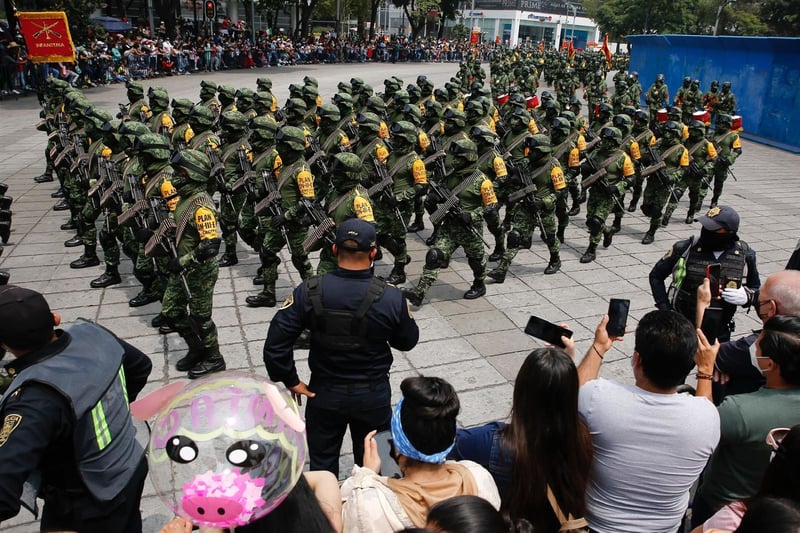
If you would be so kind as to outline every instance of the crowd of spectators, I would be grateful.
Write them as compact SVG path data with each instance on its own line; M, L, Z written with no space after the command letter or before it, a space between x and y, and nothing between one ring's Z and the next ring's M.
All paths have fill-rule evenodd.
M28 57L22 35L0 34L0 95L19 94L35 91L48 76L55 76L80 89L137 79L235 69L275 68L299 64L389 62L459 62L470 45L464 40L452 41L444 39L411 40L405 36L378 36L367 39L352 37L339 38L329 33L302 39L293 39L285 35L260 35L254 44L249 31L231 26L223 28L210 37L195 36L192 26L183 24L177 36L169 37L160 30L153 37L148 30L136 29L124 33L94 34L76 46L76 60L72 63L35 64Z

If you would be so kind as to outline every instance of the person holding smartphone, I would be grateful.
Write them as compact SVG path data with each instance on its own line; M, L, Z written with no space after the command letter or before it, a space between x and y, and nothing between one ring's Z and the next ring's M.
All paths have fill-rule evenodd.
M656 307L661 310L672 309L682 314L692 323L696 323L696 291L706 277L717 279L712 288L712 307L722 307L722 329L717 333L720 343L729 340L734 327L733 317L738 306L749 307L753 302L753 295L760 288L761 284L756 262L756 252L738 236L740 216L731 206L719 206L711 209L698 219L702 226L700 236L678 241L652 269L649 275L650 284ZM673 280L668 290L665 286L665 279L672 274Z

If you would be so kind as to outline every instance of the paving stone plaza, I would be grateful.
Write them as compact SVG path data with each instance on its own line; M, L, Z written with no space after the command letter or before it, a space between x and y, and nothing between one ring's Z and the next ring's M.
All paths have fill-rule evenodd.
M487 282L487 296L471 301L460 299L473 280L463 252L458 253L430 291L424 306L414 312L422 334L418 346L410 352L396 353L391 378L396 400L402 378L420 374L444 377L458 389L462 407L459 422L468 427L508 415L514 376L526 355L541 343L522 332L531 313L555 322L566 322L574 332L580 354L589 346L594 329L612 297L631 299L628 330L633 331L639 318L654 308L647 277L651 267L676 241L699 233L699 224L683 224L688 200L684 197L669 226L658 231L655 244L644 246L640 242L649 222L640 212L624 216L622 230L608 249L599 248L597 261L585 265L577 262L588 242L584 211L571 222L562 251L563 268L556 275L542 275L550 254L537 238L529 251L520 251L503 285ZM159 303L132 309L127 303L139 290L129 261L122 260L123 284L103 289L90 289L89 284L104 268L71 269L68 264L80 255L82 248L65 248L62 243L73 234L59 230L67 215L51 210L56 183L36 184L31 179L44 171L45 133L35 130L39 109L35 96L0 102L0 179L10 186L7 194L14 197L12 235L0 259L0 269L11 271L11 283L41 291L66 325L79 317L98 321L151 356L154 368L143 394L184 376L173 368L187 348L175 333L162 337L148 323L159 310ZM743 139L743 153L733 168L739 181L728 180L720 203L734 206L741 215L740 236L756 251L761 279L784 267L799 238L800 156ZM395 74L409 84L423 73L439 87L457 71L457 63L315 65L205 73L143 81L146 90L150 85L162 85L173 96L197 100L201 79L254 89L256 77L271 76L279 102L285 101L290 83L301 82L304 75L316 76L325 102L334 94L337 82L357 75L381 92L384 78ZM215 289L214 314L227 367L266 376L261 350L274 309L246 307L245 297L258 292L251 282L258 265L258 255L239 244L239 265L222 269ZM634 336L629 335L607 354L600 375L632 383L630 364ZM172 517L147 482L142 504L146 532L156 531ZM115 115L118 103L127 101L123 84L87 90L89 101ZM409 285L420 277L430 228L417 235L409 234ZM280 302L300 280L284 250L277 295ZM31 514L23 509L17 518L2 525L7 533L39 531ZM760 324L754 313L737 312L735 336L747 333ZM348 474L352 460L347 436L341 461L342 476ZM308 380L307 351L297 351L301 379ZM392 265L384 259L375 266L378 275L388 275Z

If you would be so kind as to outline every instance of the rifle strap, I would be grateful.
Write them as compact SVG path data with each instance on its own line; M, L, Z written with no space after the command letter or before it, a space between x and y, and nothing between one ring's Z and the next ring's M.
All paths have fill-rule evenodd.
M153 190L159 187L165 181L171 181L173 174L172 167L168 166L157 173L152 179L148 179L145 185L145 196L148 197L152 196ZM158 196L160 199L160 190Z
M287 182L294 174L297 169L305 163L305 162L302 158L286 167L282 166L279 170L277 185L277 190L280 191Z
M363 152L360 158L363 165L367 158L372 156L375 148L383 141L380 137L376 137L364 147Z
M226 148L223 152L221 158L222 161L225 161L235 153L241 148L241 143L236 142Z
M680 143L677 143L669 148L662 154L661 155L661 159L664 160L666 159L674 153L680 148L684 147L684 145Z
M689 156L691 156L702 146L707 142L708 142L707 139L703 138L690 148L689 149Z
M500 157L497 151L492 149L488 151L481 155L476 164L477 168L482 168L483 164L491 158Z
M553 159L558 160L570 149L574 146L567 138L562 144L556 152L552 156Z
M340 206L352 195L356 192L358 187L355 187L337 198L329 205L326 208L326 212L331 216L335 210Z
M180 217L176 225L176 235L175 239L176 247L180 241L190 221L197 209L201 207L205 207L213 212L216 210L213 201L205 194L199 194L190 200L190 203Z
M482 172L478 169L477 169L463 180L454 188L450 192L450 197L457 197L479 177L482 176Z
M506 153L510 153L513 149L520 145L528 136L527 131L527 129L525 133L521 133L511 144L506 147Z
M398 172L409 163L417 159L418 155L413 151L399 159L392 167L392 168L388 170L388 174L393 178L397 172Z
M645 130L638 135L634 137L634 139L637 143L643 139L648 133L652 133L650 129L646 128Z

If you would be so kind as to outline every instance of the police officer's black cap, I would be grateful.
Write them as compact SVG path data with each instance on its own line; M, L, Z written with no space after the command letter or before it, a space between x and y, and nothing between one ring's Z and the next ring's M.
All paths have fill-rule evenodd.
M0 286L0 342L11 348L23 350L37 349L43 346L51 339L55 322L54 317L46 300L41 294L35 291L14 285Z
M376 231L374 225L360 219L354 218L344 221L337 229L336 238L335 243L339 249L344 249L354 251L368 251L377 247L377 240Z
M740 222L740 218L737 212L731 206L719 206L710 209L706 214L697 219L705 229L712 231L716 231L720 229L724 229L732 233L738 232Z

